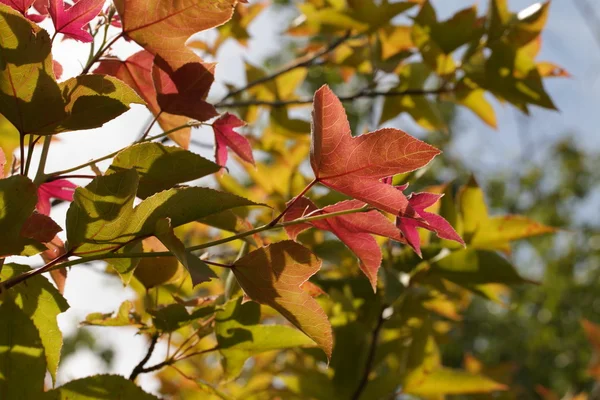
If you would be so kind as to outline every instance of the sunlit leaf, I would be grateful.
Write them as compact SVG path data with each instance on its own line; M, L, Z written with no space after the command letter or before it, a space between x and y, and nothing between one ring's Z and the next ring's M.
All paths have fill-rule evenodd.
M43 397L38 397L42 400L95 400L104 398L107 399L113 397L117 392L120 397L124 399L139 400L157 400L158 398L145 392L131 381L119 375L97 375L72 381L45 393Z
M271 306L318 344L329 358L332 351L332 334L330 325L326 315L315 300L299 287L320 269L321 263L308 249L292 241L283 241L255 250L234 263L232 270L241 287L250 299L262 304Z

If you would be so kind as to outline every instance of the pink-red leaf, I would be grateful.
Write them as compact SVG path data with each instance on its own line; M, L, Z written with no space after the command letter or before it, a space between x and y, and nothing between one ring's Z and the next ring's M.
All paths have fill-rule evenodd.
M315 341L330 359L332 351L332 329L325 313L316 301L305 291L301 287L311 276L318 272L321 266L321 261L306 248L292 241L283 241L255 250L234 263L232 271L243 290L249 298L259 303L273 307L289 321Z
M100 13L104 4L105 0L79 0L72 7L65 8L64 0L50 0L49 5L49 13L52 19L56 32L61 33L70 38L83 42L91 42L93 38L90 33L85 30L85 26Z
M50 215L51 206L50 199L55 198L71 202L73 198L76 185L69 181L64 179L59 179L40 185L37 192L38 200L36 207L37 211L41 214L46 215Z
M448 222L442 216L425 211L428 208L434 205L443 195L433 193L424 192L420 193L413 193L409 198L409 203L423 222L419 220L412 218L397 217L396 224L404 235L408 244L421 256L420 243L420 238L416 227L424 228L436 233L439 238L455 241L463 245L465 244L463 240Z
M157 96L152 77L152 68L154 60L154 56L148 52L143 50L134 54L124 61L117 59L111 59L103 60L93 73L111 75L121 80L134 89L145 101L149 109L156 118L160 126L165 132L183 125L190 119L183 116L162 112L157 100ZM168 136L182 147L187 149L189 146L191 128L184 128Z
M327 86L323 86L315 93L313 111L312 143L311 152L311 165L317 180L326 186L395 215L414 216L414 211L403 194L381 180L386 177L415 170L428 164L440 151L400 130L388 128L365 134L352 138L350 127L342 103Z
M34 2L36 0L0 0L0 3L7 5L20 12L20 13L24 15Z
M227 148L229 148L243 160L254 165L255 164L250 143L246 138L235 131L234 128L245 126L245 122L230 113L225 113L212 124L215 134L215 155L216 163L221 166L225 167L228 157Z
M157 100L161 110L172 114L181 115L201 121L205 121L218 115L213 105L205 101L214 79L214 64L207 64L196 61L197 57L190 58L190 62L184 64L176 70L172 69L168 63L159 56L155 56L152 75L157 94Z
M393 222L377 211L373 210L366 212L360 212L317 220L308 223L286 226L286 231L290 237L295 240L298 234L311 226L331 232L337 236L358 258L360 262L360 268L367 277L375 292L377 284L377 274L382 258L380 247L373 235L384 236L400 242L404 242L400 232ZM307 197L301 197L289 208L284 217L284 221L292 221L307 215L320 215L361 208L366 204L358 200L343 201L319 210Z

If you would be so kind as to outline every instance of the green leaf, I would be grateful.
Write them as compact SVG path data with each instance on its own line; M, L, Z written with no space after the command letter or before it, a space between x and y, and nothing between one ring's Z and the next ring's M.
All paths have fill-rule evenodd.
M419 396L452 395L478 393L486 393L508 389L505 385L498 383L483 375L470 373L466 371L447 368L440 368L426 375L422 380L409 382L403 389L405 393Z
M128 285L135 271L142 260L141 258L126 257L122 258L114 258L106 260L109 266L113 268L119 275L122 281L123 285ZM118 254L137 253L143 252L143 248L142 241L134 241L134 242L127 244L114 253Z
M5 179L0 179L0 256L19 254L23 253L29 245L37 244L37 242L20 236L22 226L34 210L37 200L36 187L28 178L21 175L16 175Z
M111 173L125 169L136 169L140 177L137 196L144 199L160 191L172 188L174 185L194 180L219 171L220 167L216 164L196 154L178 147L164 146L159 143L142 143L127 148L119 153L114 159L107 173Z
M513 241L549 233L555 233L557 229L539 223L524 216L518 215L507 215L503 216L492 217L485 221L476 232L471 241L470 246L474 248L493 250L498 250L506 252L510 252L510 242Z
M143 326L140 319L139 315L136 314L134 310L134 304L128 300L122 303L114 316L113 313L92 313L87 315L86 320L82 322L83 325L98 326Z
M189 251L186 251L185 246L176 236L171 225L171 220L168 218L164 218L157 221L156 226L155 235L177 258L188 271L191 277L193 286L209 281L213 278L217 278L217 275L211 270L209 266Z
M145 103L134 90L121 81L113 77L98 75L80 75L59 84L62 95L64 99L66 115L58 124L45 127L37 133L56 133L66 131L82 130L100 127L105 123L114 119L123 113L129 110L132 103L141 104Z
M0 306L0 352L0 399L36 399L42 396L44 388L44 378L46 371L46 362L44 358L44 348L36 327L26 312L16 305L11 297L4 297Z
M0 114L4 115L17 129L22 135L39 131L62 120L66 115L60 89L54 77L51 52L51 42L47 32L43 30L37 25L29 21L10 7L0 4Z
M299 287L320 269L322 262L307 249L293 241L282 241L253 251L236 262L232 268L233 273L244 291L251 299L259 303L271 306L284 316L284 317L316 342L330 359L332 350L332 335L331 326L325 313L314 299Z
M153 317L153 321L155 328L162 332L173 332L181 328L190 324L199 319L210 315L214 313L215 309L214 305L210 305L198 308L190 314L183 304L171 304L157 310L147 310Z
M212 189L196 187L176 188L158 193L144 200L133 210L133 202L137 191L138 177L136 170L126 170L95 178L87 187L76 189L74 201L67 213L67 236L70 248L77 255L99 255L113 251L136 239L154 235L157 221L164 218L170 218L172 227L176 227L201 218L233 208L258 204L246 199L227 193L217 191Z
M17 285L8 291L6 295L13 299L16 305L24 311L32 321L39 332L44 349L48 370L54 382L59 364L63 339L57 321L57 316L68 309L69 305L64 298L52 284L44 276L35 276L28 279L26 283ZM7 264L1 269L0 277L5 280L30 270L28 266L13 264Z
M497 128L497 121L494 109L485 97L485 91L479 88L471 89L465 85L459 85L459 87L455 93L455 101L469 109L483 121L488 125L494 128Z
M472 237L482 224L489 219L484 193L483 192L474 178L472 177L468 183L460 189L457 200L463 223L463 230L462 235L466 242L470 243Z
M73 201L67 213L66 221L68 245L70 250L76 255L95 253L104 253L117 249L123 244L128 242L130 238L119 237L121 233L130 227L133 214L133 204L137 190L138 176L136 170L127 170L117 173L98 177L94 179L85 187L76 189Z
M315 345L313 341L301 332L290 327L278 325L260 325L260 306L256 303L251 302L242 304L242 297L227 302L221 310L216 312L215 325L215 331L217 338L219 350L223 358L223 366L227 377L234 378L238 376L247 358L259 353L267 351Z
M449 255L437 261L431 263L431 273L461 285L472 285L492 283L511 284L516 284L528 282L520 276L512 264L498 253L494 252L469 248L453 252Z
M117 375L98 375L72 381L60 387L45 393L43 397L37 397L43 400L92 400L107 399L148 400L157 400L158 398L145 392L131 381Z

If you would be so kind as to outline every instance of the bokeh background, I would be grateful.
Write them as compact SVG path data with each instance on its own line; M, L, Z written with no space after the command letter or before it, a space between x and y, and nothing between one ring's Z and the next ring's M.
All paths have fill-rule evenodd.
M492 212L525 214L543 223L563 228L559 234L518 244L514 249L515 263L523 275L540 283L521 287L514 291L511 304L507 308L476 298L467 312L460 328L443 348L445 363L460 365L466 352L501 371L514 372L524 398L534 397L541 386L560 394L593 390L594 383L586 372L593 350L580 325L583 318L600 323L600 90L600 0L553 0L539 59L556 62L570 73L571 78L545 80L546 88L560 112L555 112L533 107L528 117L511 106L494 103L499 128L491 129L467 111L449 107L445 114L449 128L447 133L426 133L406 116L385 123L432 142L444 149L445 153L431 168L438 178L463 179L473 173L485 190ZM146 352L148 343L131 328L78 327L86 315L93 312L111 313L134 293L123 288L119 278L104 275L105 266L101 264L81 265L71 270L64 294L72 307L58 319L65 336L64 359L59 370L58 383L103 372L128 375ZM232 41L222 45L215 59L205 57L218 62L216 82L209 98L217 100L226 92L225 83L236 82L240 87L245 80L243 60L267 69L273 69L293 59L302 42L285 34L285 30L298 14L292 0L271 2L249 27L250 38L245 49ZM59 170L101 156L125 146L135 139L152 116L143 108L135 106L129 113L97 130L62 134L59 143L52 147L48 171ZM86 47L73 41L65 41L56 46L55 57L64 67L64 79L79 73L87 56ZM473 1L457 0L431 0L442 20L459 9L472 5ZM195 131L192 149L211 158L212 134L202 129ZM375 128L364 104L357 102L350 111L362 119L364 127ZM156 393L158 383L149 375L143 375L139 381L145 389ZM114 51L123 58L138 50L135 44L123 44ZM56 220L63 220L68 205L62 203L51 211ZM534 3L528 0L511 0L511 10L521 10ZM159 347L149 364L161 361L165 350ZM215 36L205 31L199 36L209 43ZM298 117L308 119L308 109L296 111ZM480 12L485 13L485 4L480 4ZM424 179L435 177L431 172Z

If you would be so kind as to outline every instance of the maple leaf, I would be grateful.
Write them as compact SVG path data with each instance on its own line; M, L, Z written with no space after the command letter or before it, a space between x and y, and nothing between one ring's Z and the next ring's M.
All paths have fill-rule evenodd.
M254 301L267 305L275 309L289 321L317 343L330 359L332 351L332 331L331 326L324 311L312 296L301 288L302 284L319 271L322 262L307 249L299 244L292 241L282 241L257 249L235 262L231 269L240 285L248 297Z
M51 206L50 199L55 198L71 202L73 201L74 192L76 187L78 186L69 181L64 179L59 179L53 181L44 183L40 185L37 192L38 198L36 206L37 211L41 214L46 215L50 215Z
M214 79L214 64L207 64L197 61L197 56L190 57L189 61L176 70L172 69L168 63L160 56L156 56L154 60L154 66L152 70L152 75L157 94L157 101L162 110L171 114L182 115L201 121L205 121L218 115L213 105L205 101Z
M25 15L27 11L36 0L0 0L0 3L7 5L18 11L23 15Z
M396 225L402 232L407 242L419 256L422 256L420 245L420 238L416 227L424 228L436 233L439 238L456 241L464 246L465 242L463 240L448 222L442 217L436 214L424 211L433 205L444 195L425 192L420 193L413 193L408 199L410 205L417 214L425 222L412 218L407 218L399 216L396 219ZM405 186L396 188L402 191L407 187Z
M65 8L64 0L50 0L49 8L48 10L53 22L56 32L59 32L70 38L83 42L92 42L93 38L90 33L84 30L86 25L95 17L99 14L104 4L104 0L79 0L72 7Z
M255 165L251 145L245 137L234 131L234 128L244 126L246 123L230 113L225 113L212 124L215 135L215 155L216 163L221 166L225 166L228 158L227 147L237 154L242 160Z
M124 61L117 59L109 59L101 61L99 65L93 72L97 74L104 74L113 76L121 80L134 89L144 100L148 108L157 119L157 122L165 132L183 125L190 119L183 116L170 114L161 110L157 100L157 96L152 77L152 68L155 56L144 49L132 55ZM187 149L189 146L191 128L184 128L168 136L182 147Z
M374 291L376 291L377 281L377 273L382 261L382 254L379 245L373 235L384 236L400 242L404 242L400 232L393 222L376 210L360 212L313 221L309 223L293 225L284 228L291 239L296 240L299 233L311 227L332 232L357 256L360 262L360 268L369 280ZM363 201L355 200L344 201L319 209L306 197L301 197L289 208L284 217L284 221L291 221L308 215L322 215L346 210L359 209L366 205Z
M404 194L381 180L386 177L415 170L428 164L441 151L397 129L386 128L358 136L352 137L349 123L342 104L332 91L325 85L316 92L314 97L313 112L312 139L310 160L317 182L397 216L418 217Z
M203 1L193 0L168 1L158 0L115 0L114 4L121 18L124 34L153 54L159 55L167 61L170 66L176 69L189 61L190 57L199 58L194 52L185 45L190 36L198 32L218 26L228 21L232 17L236 0Z

